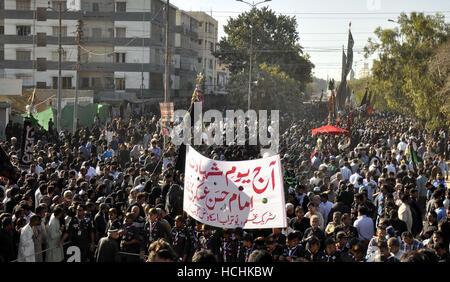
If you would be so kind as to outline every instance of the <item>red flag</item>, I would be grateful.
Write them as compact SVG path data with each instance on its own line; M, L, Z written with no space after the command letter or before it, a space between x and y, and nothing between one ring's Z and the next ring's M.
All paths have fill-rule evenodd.
M369 104L368 113L370 116L373 112L373 108L375 103L375 98L376 96L374 95L373 99L370 105Z

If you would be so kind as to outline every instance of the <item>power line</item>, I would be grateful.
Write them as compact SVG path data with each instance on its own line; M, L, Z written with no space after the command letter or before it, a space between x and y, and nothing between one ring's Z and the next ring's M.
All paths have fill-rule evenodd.
M444 10L440 10L438 11L414 11L384 12L274 12L279 14L294 15L341 15L354 14L358 15L375 14L381 14L392 15L404 13L410 13L414 12L421 13L450 13L450 11ZM180 11L188 12L202 12L210 16L211 13L223 13L240 14L244 12L241 10L237 11L209 10L208 11L200 10L188 11L180 9ZM149 9L136 9L127 7L127 12L138 11L147 11L145 12L152 11Z

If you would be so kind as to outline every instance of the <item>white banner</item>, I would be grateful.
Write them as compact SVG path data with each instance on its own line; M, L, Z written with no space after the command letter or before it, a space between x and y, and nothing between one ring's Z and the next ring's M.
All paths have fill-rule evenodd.
M247 161L222 161L214 160L204 157L187 144L186 153L186 158L183 208L190 216L204 224L224 228L232 228L241 227L245 229L280 228L287 227L283 182L280 159L278 155L267 158Z

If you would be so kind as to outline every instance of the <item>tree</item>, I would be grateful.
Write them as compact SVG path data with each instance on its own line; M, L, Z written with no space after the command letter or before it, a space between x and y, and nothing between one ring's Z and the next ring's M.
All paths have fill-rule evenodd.
M295 112L304 99L300 89L299 83L290 77L277 66L270 66L264 63L254 68L255 77L257 77L256 83L252 88L252 109L257 110L266 110L277 109L281 112ZM229 94L229 99L230 105L239 108L246 110L245 106L247 101L247 90L248 76L243 72L242 72L235 75L231 78L228 86Z
M297 30L297 23L295 17L291 17L283 15L277 16L274 11L265 7L261 9L253 9L248 12L240 14L236 19L230 18L226 26L224 26L224 32L228 35L220 40L217 50L214 54L220 62L228 65L231 75L239 75L244 69L248 78L250 48L252 49L253 57L253 66L257 66L265 62L269 66L279 66L279 70L300 83L300 90L304 91L307 83L312 81L311 69L315 66L311 63L308 54L303 54L302 47L297 43L299 40L299 34ZM251 40L251 33L253 33L253 40Z
M441 113L442 100L438 99L437 93L440 87L430 76L429 63L438 48L449 39L449 26L442 15L437 14L433 16L413 12L409 17L403 12L398 18L399 28L382 30L380 26L374 31L378 38L378 43L371 38L365 48L366 57L378 53L378 58L374 60L373 64L371 82L372 88L385 100L387 108L397 112L413 116L420 120L430 129L435 129L444 125L445 121Z
M428 64L429 74L429 78L432 82L435 87L434 95L435 94L434 100L440 101L437 106L439 109L439 113L436 117L436 120L432 120L432 123L443 124L448 127L450 126L450 42L446 42L448 43L443 44L436 50L435 54L432 58Z

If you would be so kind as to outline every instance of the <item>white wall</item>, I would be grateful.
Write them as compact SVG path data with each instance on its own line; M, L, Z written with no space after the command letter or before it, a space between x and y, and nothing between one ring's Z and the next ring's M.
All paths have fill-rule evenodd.
M1 86L0 91L0 95L22 95L22 80L18 79L10 78L0 78L0 84Z
M31 51L31 59L35 58L34 57L33 50L33 44L4 44L4 50L5 60L16 60L16 50L27 50ZM58 45L48 45L45 47L36 47L35 50L36 54L36 58L46 57L48 61L52 60L52 51L58 51ZM75 62L77 57L77 49L75 45L62 45L63 50L65 50L67 54L66 61L71 61Z
M140 89L142 81L142 73L140 72L115 72L114 75L115 78L125 78L125 86L127 89L130 88ZM144 79L144 89L148 89L149 72L145 72L143 73Z
M35 75L36 79L36 82L46 82L47 87L52 87L53 85L53 77L57 77L58 75L58 70L48 70L44 72L42 72L36 71ZM63 78L64 77L72 77L72 87L75 88L76 80L76 71L69 71L63 70L61 73Z
M114 2L126 2L126 8L127 12L141 12L139 11L149 12L151 9L151 0L122 0Z
M5 35L16 35L17 33L16 26L21 25L27 25L31 26L31 34L35 34L39 32L43 32L47 33L47 36L52 36L53 32L52 27L54 26L58 26L59 24L58 20L52 20L48 19L47 21L36 21L33 27L33 20L29 19L4 19ZM67 36L74 37L76 29L77 21L75 20L62 20L62 26L67 26Z
M149 53L150 51L148 47L143 48L139 46L115 46L114 48L114 52L124 52L126 53L125 58L126 63L149 63Z
M48 1L46 0L31 0L31 9L33 9L33 7L47 7L48 5ZM16 9L16 0L5 0L5 10L8 9L12 9L12 10Z
M150 31L151 26L149 22L147 21L143 22L133 21L115 21L114 24L114 28L121 27L127 28L126 29L126 38L132 38L136 37L141 38L149 38L151 29ZM135 39L138 40L140 39Z

